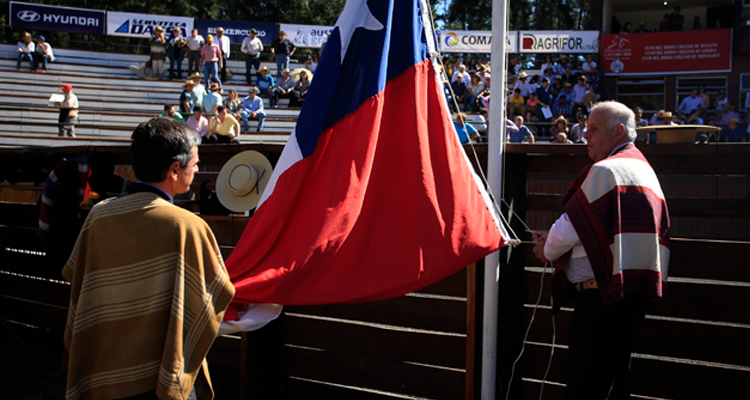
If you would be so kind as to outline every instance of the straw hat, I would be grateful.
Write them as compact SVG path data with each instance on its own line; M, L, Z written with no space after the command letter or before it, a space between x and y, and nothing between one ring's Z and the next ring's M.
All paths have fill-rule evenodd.
M256 207L272 175L272 167L270 161L258 151L245 151L234 156L224 164L217 178L216 187L217 196L222 205L231 211L242 212L250 210Z
M528 77L528 74L527 73L522 71L518 74L518 78L521 79Z
M199 72L195 72L189 76L188 75L188 79L190 79L201 78L201 74Z
M157 26L154 28L154 32L164 32L164 30L161 26Z

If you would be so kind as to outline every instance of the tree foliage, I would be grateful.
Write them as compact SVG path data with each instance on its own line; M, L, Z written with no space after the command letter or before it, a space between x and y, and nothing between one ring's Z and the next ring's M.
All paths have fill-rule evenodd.
M601 25L601 0L508 0L508 17L510 30L598 30ZM446 28L453 29L476 30L491 30L492 0L454 0L450 2L446 0L442 2L447 11L442 19Z

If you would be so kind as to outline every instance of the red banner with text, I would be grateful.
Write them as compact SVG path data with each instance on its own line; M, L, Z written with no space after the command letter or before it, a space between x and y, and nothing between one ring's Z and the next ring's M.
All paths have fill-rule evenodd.
M636 74L676 74L688 72L718 72L731 71L731 29L717 29L715 30L703 30L656 33L620 34L606 34L601 36L601 60L605 74L625 75Z

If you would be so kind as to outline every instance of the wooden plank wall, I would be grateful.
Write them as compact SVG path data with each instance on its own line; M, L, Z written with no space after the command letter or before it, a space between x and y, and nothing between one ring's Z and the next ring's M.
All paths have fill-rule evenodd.
M238 374L239 398L299 398L313 396L332 398L380 399L401 398L444 399L474 398L473 376L474 327L475 303L467 300L467 285L474 285L475 268L471 267L416 293L384 301L356 304L286 307L282 317L261 330L248 334L226 336L217 339L209 355L209 364L230 366L222 373ZM0 187L0 195L5 201L0 203L0 319L57 332L64 330L70 288L57 269L51 269L45 264L44 245L38 237L36 201L42 186L19 183ZM203 178L215 182L216 172L224 162L239 151L252 149L264 152L274 164L278 158L281 146L202 146L200 150L201 163L205 171L196 175L195 189ZM215 234L225 256L229 256L250 217L202 215ZM109 157L117 163L129 163L127 148L87 148L53 150L44 157L49 171L59 157L87 154Z
M632 362L631 390L636 397L654 399L714 399L735 398L743 391L742 384L750 378L750 313L747 305L750 300L750 274L745 258L750 252L750 205L748 198L750 163L750 145L719 145L709 146L677 145L648 146L641 148L659 176L669 206L672 226L671 258L665 306L651 308L644 324ZM581 167L589 163L582 146L509 146L510 160L526 163L527 177L526 187L517 188L516 196L524 196L527 202L526 219L533 229L548 229L561 212L558 200ZM549 296L549 272L530 254L531 246L526 244L519 250L525 253L525 279L516 294L523 298L524 320L512 321L526 326L536 308L536 318L531 328L524 356L519 365L512 398L538 398L552 347L552 319ZM572 309L564 308L556 317L556 339L554 355L543 393L543 399L563 399L567 353L567 330ZM535 307L543 273L541 304ZM506 170L511 174L515 165L509 164ZM505 366L513 360L500 360Z

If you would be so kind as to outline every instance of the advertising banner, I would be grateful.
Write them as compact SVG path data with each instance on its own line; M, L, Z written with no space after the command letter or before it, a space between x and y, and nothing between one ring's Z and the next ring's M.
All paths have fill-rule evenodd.
M731 71L732 59L732 38L730 29L707 30L619 35L608 34L602 36L601 63L606 74L630 75L635 74L678 74L688 72L722 72Z
M117 36L147 38L151 37L155 27L160 26L165 29L165 37L171 38L173 28L177 27L181 29L183 36L187 36L193 28L193 18L157 15L116 12L107 12L107 35Z
M240 21L230 21L203 19L195 19L195 27L204 38L207 34L216 35L216 28L221 27L224 29L224 34L230 38L231 43L241 44L244 39L249 36L251 29L255 28L258 32L258 37L264 45L270 45L278 37L276 24L267 23Z
M444 53L491 53L491 42L492 36L491 31L445 31L440 33L440 50ZM508 31L506 39L506 53L517 53L518 31Z
M524 53L599 53L599 31L520 31L520 47L519 52Z
M51 6L18 2L10 2L10 25L14 27L24 27L34 29L99 34L105 34L105 12L97 10Z
M280 30L286 32L288 38L296 47L311 48L321 48L327 41L330 34L334 27L330 26L302 25L286 24L280 24Z

